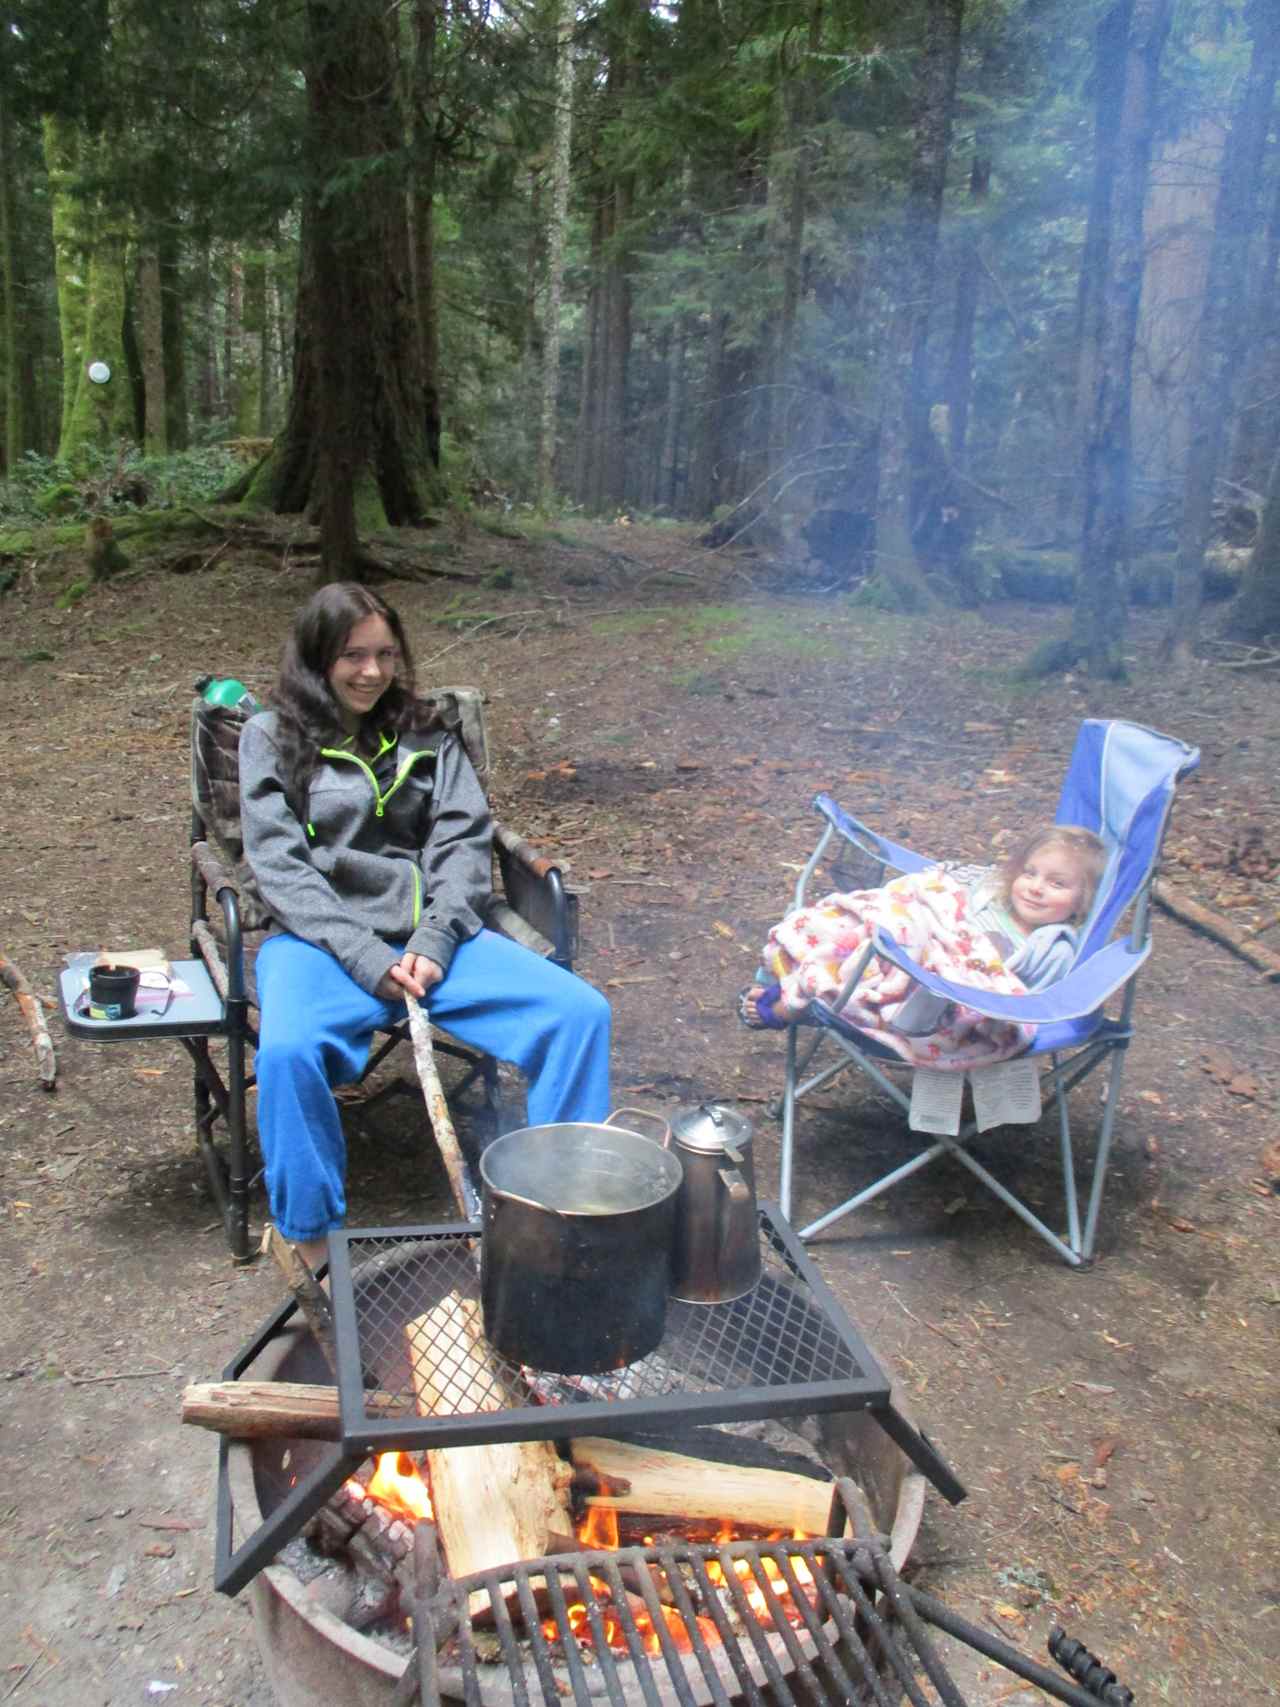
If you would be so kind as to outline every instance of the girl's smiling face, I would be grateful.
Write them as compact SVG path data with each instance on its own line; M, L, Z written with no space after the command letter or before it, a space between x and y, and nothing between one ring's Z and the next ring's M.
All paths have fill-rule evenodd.
M370 614L351 628L337 657L327 673L328 684L338 704L344 728L353 733L394 681L400 660L400 652L390 626L381 615Z
M1034 850L1010 886L1011 907L1016 920L1027 930L1070 921L1081 911L1084 898L1085 880L1080 861L1072 851L1053 842Z

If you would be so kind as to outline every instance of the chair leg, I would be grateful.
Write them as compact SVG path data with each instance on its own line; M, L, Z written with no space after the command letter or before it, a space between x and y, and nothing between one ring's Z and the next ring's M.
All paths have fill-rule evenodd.
M1073 1252L1081 1253L1080 1229L1073 1150L1066 1093L1062 1085L1057 1053L1052 1056L1059 1120L1060 1157L1068 1227L1067 1242Z
M795 1095L797 1068L797 1027L793 1025L787 1028L785 1077L782 1110L779 1205L783 1220L789 1222L791 1215L792 1174L794 1150Z
M1114 1122L1119 1100L1126 1050L1122 1047L1116 1049L1110 1072L1087 1210L1081 1260L1086 1263L1092 1259L1095 1239L1112 1139Z
M226 1215L226 1232L233 1260L240 1265L251 1261L248 1230L248 1172L246 1147L246 1105L245 1040L233 1031L228 1038L228 1080L229 1102L227 1122L229 1155L228 1200Z

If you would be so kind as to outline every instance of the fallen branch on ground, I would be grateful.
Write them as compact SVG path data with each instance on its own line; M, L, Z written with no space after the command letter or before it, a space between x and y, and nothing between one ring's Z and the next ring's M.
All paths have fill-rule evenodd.
M12 992L27 1022L36 1056L40 1079L44 1090L52 1091L55 1087L57 1068L56 1054L45 1021L43 1008L22 971L0 949L0 978Z
M1227 921L1196 903L1174 893L1162 882L1156 882L1152 890L1153 899L1164 910L1181 921L1199 930L1263 972L1271 979L1280 979L1280 957L1256 944L1246 941L1233 933Z

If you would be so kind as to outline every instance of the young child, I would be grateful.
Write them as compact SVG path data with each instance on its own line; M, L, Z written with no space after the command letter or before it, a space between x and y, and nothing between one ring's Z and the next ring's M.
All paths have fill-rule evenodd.
M1106 863L1106 847L1095 833L1076 826L1050 825L1027 836L998 868L955 866L938 868L946 882L944 892L954 901L955 919L947 919L952 947L968 933L975 938L974 970L1012 973L1026 991L1042 988L1062 977L1072 965L1078 946L1078 928L1087 916ZM901 878L881 889L831 895L789 914L769 932L762 965L778 981L753 983L740 997L740 1016L747 1027L780 1029L800 1017L815 995L833 1000L874 925L889 922L879 915L905 903L894 891L906 883ZM937 1029L951 1004L915 984L885 1016L893 1028L915 1038ZM995 963L983 944L995 950Z

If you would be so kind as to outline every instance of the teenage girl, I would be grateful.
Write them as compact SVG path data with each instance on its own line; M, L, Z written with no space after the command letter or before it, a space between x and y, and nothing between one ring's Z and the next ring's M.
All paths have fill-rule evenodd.
M405 1001L421 1001L437 1023L463 1042L516 1065L527 1075L529 1124L603 1120L608 1111L610 1013L606 1000L582 980L481 924L491 889L492 819L478 779L458 738L443 729L430 702L416 697L411 652L399 616L379 595L356 583L332 583L316 593L296 616L269 709L248 721L239 744L244 851L273 926L256 959L261 1021L257 1054L258 1124L275 1227L313 1263L323 1257L326 1233L345 1222L345 1142L332 1088L359 1078L376 1028L393 1022Z

